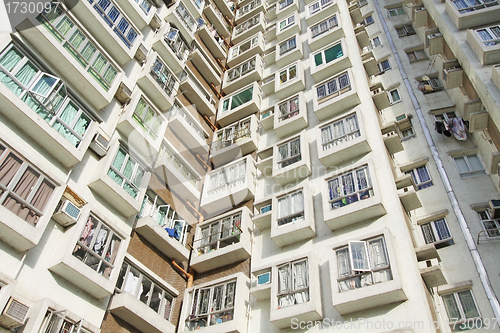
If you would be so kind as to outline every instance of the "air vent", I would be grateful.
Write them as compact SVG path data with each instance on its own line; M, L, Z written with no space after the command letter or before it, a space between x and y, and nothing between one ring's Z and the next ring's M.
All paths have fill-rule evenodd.
M18 327L23 325L27 314L30 308L26 305L11 297L5 308L0 318L0 326L10 329Z

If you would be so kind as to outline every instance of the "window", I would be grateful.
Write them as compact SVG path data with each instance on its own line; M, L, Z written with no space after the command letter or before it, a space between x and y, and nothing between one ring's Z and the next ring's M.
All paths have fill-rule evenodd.
M326 64L343 56L343 52L342 48L341 43L339 43L335 45L319 52L314 55L315 66L317 67L323 64Z
M409 171L405 172L407 174L411 174L413 178L418 190L420 190L429 187L433 185L432 179L426 165L425 165L418 167Z
M240 234L242 233L241 224L241 212L211 223L200 226L200 238L197 242L196 251L197 249L199 255L206 254L236 243L240 242Z
M294 24L295 22L295 15L293 15L285 19L280 22L279 23L280 31L283 31Z
M37 169L14 152L5 145L0 142L0 204L22 219L34 226L36 225L40 217L42 216L56 186Z
M477 318L481 316L478 309L473 295L471 290L466 290L464 291L458 292L451 294L442 296L443 300L449 320L451 326L455 322L468 319Z
M73 251L73 256L106 278L110 277L118 253L122 238L118 235L93 214L90 214L85 226L77 243Z
M414 137L415 137L415 133L413 127L411 126L405 129L401 130L400 131L401 135L401 139L402 141L410 139Z
M213 195L219 193L228 189L242 184L245 182L246 174L246 160L223 168L219 171L210 175L208 183L208 188L207 195Z
M141 184L145 173L145 168L122 147L120 147L108 171L108 176L112 179L131 196L136 200L139 193Z
M296 96L282 103L280 103L278 107L279 111L279 117L278 122L280 122L294 117L298 115L299 113L299 98L300 97Z
M91 117L69 93L60 79L39 69L40 67L23 54L18 48L11 44L4 51L0 56L0 80L15 94L22 100L60 134L74 146L78 148L91 125L92 121Z
M404 15L405 13L404 9L402 7L398 7L396 8L388 9L388 13L391 17L393 16Z
M424 239L426 244L435 244L435 247L439 249L446 246L454 244L452 237L446 222L445 217L437 220L420 225Z
M248 13L257 7L261 5L261 0L255 0L238 9L236 14L237 14L238 17L240 17Z
M50 12L42 11L37 18L56 38L77 62L107 91L108 91L116 76L118 71L110 62L108 58L99 51L98 48L83 32L62 10L58 5L54 5Z
M174 27L170 27L164 36L164 40L171 49L181 61L185 61L185 55L190 52L189 48L186 43L178 29Z
M396 31L399 37L410 36L408 35L413 35L415 34L415 30L413 28L409 23L408 25L406 25L396 28Z
M480 10L490 7L498 5L498 1L494 0L456 0L452 1L455 6L461 14L468 12Z
M283 84L287 82L296 78L297 76L297 65L294 65L292 66L281 71L280 71L279 75L280 79L280 84Z
M256 65L256 57L254 57L237 66L228 71L228 77L227 75L228 82L230 82L234 81L250 72L254 70Z
M397 88L395 89L389 90L388 93L389 100L391 104L394 104L400 101L401 99L398 89Z
M195 187L197 186L198 178L191 170L173 151L164 141L161 146L161 150L158 159L161 160L165 160L171 163L175 169L179 171L182 176L193 186Z
M201 0L194 0L195 4L198 9L201 9L203 4L205 3Z
M337 146L354 139L361 135L357 118L358 115L354 114L339 120L331 123L321 128L321 136L323 151L324 151Z
M160 115L156 113L148 103L142 98L140 98L132 117L142 128L151 137L156 140L158 137L158 133L162 123Z
M287 7L293 4L293 0L283 0L278 3L278 9L281 10L282 10Z
M337 265L337 277L338 289L340 293L392 280L393 279L384 236L377 237L361 241L349 241L347 246L335 250Z
M363 19L364 20L360 23L363 24L365 26L366 26L370 25L374 23L374 19L373 19L372 15L369 16Z
M262 285L269 284L271 279L271 272L268 272L261 274L257 276L257 285Z
M278 146L278 165L277 165L279 169L286 167L297 162L301 161L300 137L292 140Z
M261 208L260 210L260 214L263 214L268 212L272 210L272 205L270 204L268 205L267 205Z
M327 185L329 196L329 205L331 210L337 209L358 201L361 200L367 199L373 196L373 190L367 165L357 169L333 178L327 180Z
M500 237L500 220L496 219L493 219L493 218L488 210L484 210L486 211L477 212L480 218L484 228L487 232L487 236L490 237Z
M248 102L252 101L253 93L253 86L250 86L250 87L242 91L223 100L222 112L227 112L225 111L233 110L242 105Z
M278 217L277 221L279 227L280 226L293 222L304 219L304 201L302 189L298 191L294 192L278 198Z
M185 24L188 29L189 32L194 32L197 26L197 24L193 17L191 15L182 2L180 2L176 8L175 10L176 14L180 17L181 21Z
M338 26L338 22L335 14L334 16L328 19L323 21L316 25L311 28L311 34L313 39L326 32Z
M277 295L278 301L278 309L288 307L297 304L304 303L309 301L309 287L308 264L307 258L305 258L278 266L278 291Z
M256 25L259 24L260 20L260 14L257 15L251 18L243 23L236 26L235 29L235 37L251 28Z
M119 38L127 47L127 48L131 48L135 40L138 35L138 33L133 27L131 23L127 20L125 15L121 13L117 6L109 0L99 0L96 2L93 0L88 0L92 5L93 3L94 8L98 13L104 20L107 25L112 28L115 33Z
M134 0L139 6L144 13L144 14L148 15L150 11L150 10L153 6L153 2L149 0ZM196 0L195 2L197 3Z
M82 326L82 320L76 322L66 317L66 310L56 311L52 309L48 309L46 313L42 323L40 332L45 333L67 333L71 332L84 333L93 333Z
M428 58L426 54L422 48L421 50L417 50L409 52L406 52L408 56L410 63L421 60L424 60Z
M170 318L174 299L173 295L138 269L125 261L122 265L116 287L119 291L129 293L146 305L152 310L168 321Z
M176 82L176 76L170 71L169 67L162 62L158 56L155 61L155 62L151 68L150 74L165 92L169 96L171 96Z
M485 169L479 158L476 154L471 155L467 155L454 157L455 163L457 167L458 171L461 176L468 176L485 174Z
M377 63L377 66L380 72L382 73L387 71L391 69L391 67L388 59L385 60L379 63Z
M243 53L254 47L258 42L259 37L257 36L231 48L230 54L230 58L234 58Z
M326 7L330 6L333 2L333 0L322 0L315 2L308 6L309 16L310 16L325 9Z
M496 45L500 40L500 26L493 26L485 28L476 30L475 30L478 35L485 45L488 46Z
M219 284L212 286L200 288L193 291L193 299L191 308L191 312L186 323L188 330L193 330L223 323L232 320L234 315L236 281L234 280L229 282Z
M344 73L332 79L325 83L316 86L316 90L318 102L323 99L330 96L333 97L337 96L351 90L351 87L348 73Z
M289 52L295 49L297 45L296 44L296 36L294 36L294 37L280 44L279 43L279 48L280 56L284 55L284 54Z
M212 142L212 148L214 151L230 146L239 141L245 138L250 137L250 128L251 122L250 118L246 118L229 126L227 126L220 130L215 133L214 138L217 139Z
M449 121L449 120L457 117L456 113L453 111L451 112L446 112L438 114L435 114L434 117L435 121Z

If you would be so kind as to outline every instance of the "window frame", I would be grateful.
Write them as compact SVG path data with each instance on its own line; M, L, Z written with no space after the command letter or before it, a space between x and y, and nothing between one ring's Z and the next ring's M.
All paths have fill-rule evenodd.
M138 101L134 108L132 115L132 119L134 119L139 126L154 140L158 139L160 130L163 122L159 112L153 107L151 105L142 95ZM142 116L137 113L137 111L142 101L145 104ZM152 117L147 121L145 121L147 114L151 115L152 111ZM154 126L157 125L157 127Z
M235 37L236 37L241 34L260 23L260 13L259 13L246 21L238 25L234 28L235 30Z
M485 167L478 154L476 153L477 154L472 154L460 156L454 156L453 159L454 160L457 171L461 177L464 177L480 175L485 175L486 171ZM474 170L472 169L472 165L469 160L473 155L476 158L482 169ZM468 171L461 172L457 162L457 159L463 159L468 169Z
M404 7L395 7L397 8L392 8L388 9L388 16L391 17L402 15L406 14L403 8Z
M322 21L310 28L311 34L311 38L314 39L317 37L322 35L335 28L339 26L337 16L337 14L334 14L333 16ZM315 29L317 29L317 33L315 33Z
M392 69L390 64L389 59L386 59L382 61L377 63L377 68L378 68L380 72L377 74L382 74L386 72L391 70Z
M300 112L299 107L299 99L300 101L299 95L296 95L279 104L278 105L279 116L278 119L278 123L285 121L299 115ZM295 107L292 111L292 105L295 105ZM283 111L287 111L284 114Z
M401 96L399 92L398 88L393 88L395 89L392 89L387 92L390 104L392 105L397 103L401 102ZM398 99L395 99L392 93L392 92L396 91L395 92L397 93Z
M294 3L294 0L282 0L278 2L277 10L281 11L288 7Z
M251 49L257 45L258 43L259 36L258 35L254 37L252 37L232 47L230 53L229 51L229 55L230 59L233 59L237 57ZM242 46L243 46L247 43L249 43L249 45L248 49L247 49L242 52L241 51Z
M329 211L335 210L366 199L372 198L375 194L368 165L363 165L352 170L327 178L326 183L328 200ZM350 188L345 184L349 181L347 177L349 174L352 181ZM334 196L335 191L339 191L343 192L336 195L338 196ZM361 172L364 172L364 178L361 177ZM345 191L347 190L351 190L350 192ZM335 185L335 180L337 181Z
M196 20L195 20L182 1L180 1L176 7L175 12L179 17L182 23L188 28L188 32L193 33L197 26Z
M446 311L447 317L448 317L450 326L453 325L454 328L456 323L461 323L467 321L481 318L481 313L471 289L466 289L468 290L459 291L451 293L444 295L440 295L443 301L443 305ZM464 294L469 293L477 315L469 318L465 313L464 309L464 305L462 304L462 300L459 295ZM457 311L458 309L461 318L450 318L450 312L447 300L451 300L454 304Z
M276 145L277 157L277 161L276 165L278 169L283 169L289 166L299 162L302 160L301 136L292 138L286 142ZM292 144L297 143L298 141L298 152L294 153L293 149ZM286 157L281 152L281 147L286 147Z
M318 103L322 103L324 101L334 97L339 96L352 89L351 86L351 82L349 77L349 73L346 71L315 86L316 96ZM344 80L341 87L341 79L345 79ZM320 90L324 91L320 97Z
M254 56L249 59L244 61L244 62L237 65L229 70L228 69L227 82L233 82L238 79L244 76L254 70L255 71L257 59L256 61L256 56Z
M250 2L237 10L236 15L237 17L241 17L252 11L254 9L262 4L262 0L254 0Z
M433 186L433 182L432 177L428 169L426 164L421 165L405 172L405 174L409 174L413 176L412 177L418 190L420 190ZM416 169L425 170L426 173L429 179L424 181L421 180L421 176L414 170L418 170Z
M311 16L323 10L329 6L333 4L333 0L320 0L307 5L308 16Z
M194 187L196 188L200 179L190 166L183 159L179 158L179 154L164 140L160 146L160 151L158 155L158 160L164 160L169 161L172 166Z
M494 1L473 0L475 4L466 3L466 0L453 0L451 1L460 15L469 12L476 11L488 8L499 4L499 2L494 0ZM461 3L461 8L456 4Z
M420 49L412 51L407 51L406 53L408 57L410 63L428 59L428 57L424 50L425 49ZM411 58L413 57L414 59ZM423 53L423 57L422 55Z
M281 70L280 69L278 73L279 81L279 85L282 85L288 83L293 80L298 78L298 63L294 63L294 64L288 67Z
M63 333L67 332L86 333L93 333L92 331L82 326L83 322L83 319L76 321L69 318L66 314L67 310L63 310L57 311L49 307L47 309L41 324L39 332L44 333ZM55 324L58 329L54 330L54 324Z
M246 158L238 162L228 165L221 167L218 171L213 173L208 177L207 190L207 196L215 195L224 191L228 189L246 183L247 174L247 162ZM234 174L231 178L227 175L231 175L230 170L232 168L234 168Z
M395 28L399 38L409 36L414 35L417 33L411 24L406 24Z
M310 293L309 276L309 257L303 258L281 264L277 266L278 281L278 286L276 294L277 300L278 309L282 309L291 306L309 302L311 297ZM302 302L291 304L284 306L280 305L280 299L283 298L293 296L299 293L304 293L305 291L307 294L307 300ZM294 268L303 263L305 263L306 281L307 286L297 286L297 283ZM280 285L280 273L282 268L288 268L289 272L287 277L286 277L288 288L284 290L281 290ZM294 302L296 301L294 296Z
M312 56L313 58L314 67L316 68L324 66L339 59L345 56L344 49L342 46L343 43L341 41L337 42L336 42L332 45L328 46L328 47L316 52L314 52ZM328 61L327 62L326 52L333 49L338 47L339 45L340 47L340 55L337 54L335 58ZM320 58L320 62L318 65L318 55Z
M282 20L278 23L279 28L279 32L282 32L287 29L294 25L296 23L295 20L295 14L293 14ZM285 24L282 26L283 22Z
M281 57L290 52L298 48L297 41L297 35L294 35L294 36L278 44L279 56Z
M300 221L305 219L305 198L303 189L299 189L276 198L278 207L277 212L277 222L278 228L293 222ZM301 201L302 207L295 206L292 202L296 202L293 200L294 196L299 194L301 195ZM287 208L287 215L281 216L282 212L281 207L282 209L282 202L286 202ZM295 211L297 207L299 210Z
M355 139L361 136L361 132L360 123L358 118L357 113L352 113L340 119L338 119L325 125L320 127L321 143L323 151L339 146L345 143ZM345 130L350 126L346 123L350 118L354 118L356 128L351 128L349 132ZM336 129L337 124L342 124L342 135L332 137L337 134ZM330 140L325 143L326 135L323 134L328 128L330 132Z
M143 165L139 158L135 157L130 151L120 144L119 147L114 156L106 173L115 183L134 199L137 200L142 188L142 183L148 171ZM118 155L121 150L125 155L119 170L117 168L114 164ZM124 173L125 170L129 161L132 161L134 164L132 172L129 179ZM136 194L137 195L133 196L123 187L128 184L131 188L136 190ZM122 178L122 182L121 184L113 177L109 174L111 171L115 172L118 177ZM143 174L140 179L139 184L135 184L138 173L142 169Z
M209 223L200 226L198 235L197 244L195 251L198 251L198 255L201 255L216 251L226 247L240 242L242 231L241 227L242 223L243 215L241 211L238 212Z
M488 210L484 210L482 211L478 211L478 216L481 222L482 227L485 232L486 230L486 234L488 238L499 238L500 236L500 219L496 219L492 218L489 211Z
M225 112L229 113L240 107L245 104L250 102L253 101L253 95L254 91L253 90L254 86L253 84L251 85L246 87L236 93L231 95L225 99L221 100L222 108L221 113L225 113ZM245 101L243 100L245 99L238 97L241 95L239 94L249 93L251 98ZM243 102L238 105L234 105L233 102L235 100L239 100Z
M442 218L437 219L424 223L420 224L420 227L425 244L434 244L437 249L454 244L453 237L452 235L445 217L440 217ZM443 228L447 230L444 231L448 234L448 237L443 238L441 237L445 235L439 235L444 232L439 230ZM437 226L438 223L442 223L441 227Z
M174 75L170 69L160 57L158 54L155 61L152 65L150 70L150 74L156 82L168 96L172 96L174 92L175 86L178 81L177 75Z

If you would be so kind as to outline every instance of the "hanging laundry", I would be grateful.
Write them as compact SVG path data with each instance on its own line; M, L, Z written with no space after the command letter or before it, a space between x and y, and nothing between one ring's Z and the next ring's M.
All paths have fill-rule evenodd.
M435 127L436 131L440 134L444 134L442 133L446 130L445 126L442 121L436 121L435 123Z
M464 141L467 139L466 128L462 118L453 118L448 120L448 125L451 131L457 140Z

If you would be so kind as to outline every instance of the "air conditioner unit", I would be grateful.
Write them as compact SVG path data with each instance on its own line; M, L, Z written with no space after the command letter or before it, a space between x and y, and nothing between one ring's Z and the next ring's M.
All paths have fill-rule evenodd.
M57 209L52 218L60 224L65 227L73 224L77 221L80 214L80 209L69 200L65 200L60 202Z
M89 147L98 155L102 158L106 153L108 149L109 143L109 139L108 139L98 132L94 137Z
M435 55L443 52L444 43L444 39L442 34L438 32L434 34L430 34L427 39L427 43L429 48L429 54L431 55Z
M123 83L125 82L121 82L115 94L115 96L121 104L125 104L129 102L131 100L132 94L131 90Z
M402 114L396 117L396 121L402 121L407 118L406 114Z
M144 44L141 43L137 49L135 56L136 59L140 62L144 61L146 58L149 52L149 51Z
M157 13L155 13L149 24L152 29L155 30L161 27L162 23L162 19L160 17Z
M499 219L500 217L500 200L491 200L489 201L489 205L491 212L491 218L494 219Z
M20 302L16 299L10 298L5 308L0 316L0 326L8 329L12 329L23 325L27 314L29 310L28 306Z
M448 89L456 88L461 86L463 82L463 76L464 70L460 67L456 67L452 68L445 68L443 71L443 78L446 83Z
M414 17L415 27L418 28L422 27L427 25L427 17L428 17L426 8L424 7L416 9L415 8Z

